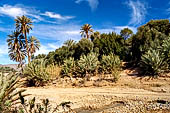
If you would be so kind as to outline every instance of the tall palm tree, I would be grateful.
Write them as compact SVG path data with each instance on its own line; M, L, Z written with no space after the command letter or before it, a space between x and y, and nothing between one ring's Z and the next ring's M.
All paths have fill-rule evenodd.
M25 48L24 50L25 46L24 48L25 44L24 46L24 40L23 40L24 38L21 34L20 36L20 32L16 31L15 31L10 35L8 35L7 42L8 43L9 55L10 59L14 61L19 62L19 65L17 66L21 66L21 65L25 59L26 53Z
M40 42L36 37L32 36L30 37L29 38L28 42L30 55L29 57L32 57L32 55L37 51L35 50L39 50L40 44ZM32 58L30 58L30 59L31 59Z
M32 30L32 20L29 18L23 15L24 16L19 17L18 15L17 18L15 20L16 24L14 25L16 25L16 29L21 33L22 33L23 36L24 34L26 47L28 57L28 61L29 63L31 59L29 58L31 58L29 52L30 54L29 49L28 43L27 34L29 34L29 31Z
M92 25L88 24L84 24L81 28L81 32L80 32L82 37L87 37L85 38L89 39L89 33L92 33L93 32Z

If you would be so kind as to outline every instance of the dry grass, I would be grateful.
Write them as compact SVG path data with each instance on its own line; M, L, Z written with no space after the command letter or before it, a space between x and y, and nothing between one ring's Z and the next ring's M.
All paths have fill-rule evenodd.
M59 77L61 71L61 67L60 67L56 65L53 64L49 65L46 69L46 70L49 74L51 79L55 79L55 78Z

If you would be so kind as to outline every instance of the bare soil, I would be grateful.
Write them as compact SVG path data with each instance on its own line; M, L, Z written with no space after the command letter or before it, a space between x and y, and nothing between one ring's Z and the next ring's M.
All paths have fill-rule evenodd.
M28 90L24 93L31 94L28 98L29 99L35 96L38 100L48 98L53 105L59 104L62 102L68 102L68 101L72 102L71 108L78 112L79 113L111 113L116 111L112 110L114 111L110 110L121 106L125 106L125 102L126 103L130 101L153 102L157 100L163 100L169 102L170 102L170 75L166 74L159 77L155 79L147 77L140 77L138 74L137 68L132 70L126 70L122 71L121 76L118 82L116 83L111 83L107 81L89 81L83 84L90 84L92 85L81 87L76 87L71 85L73 84L66 83L59 85L53 84L49 86L41 87L36 88L38 87L25 88ZM149 111L147 112L160 113L170 113L170 111L168 110L156 110L154 111ZM99 85L94 85L94 84L98 84ZM130 113L130 111L126 111L128 112Z

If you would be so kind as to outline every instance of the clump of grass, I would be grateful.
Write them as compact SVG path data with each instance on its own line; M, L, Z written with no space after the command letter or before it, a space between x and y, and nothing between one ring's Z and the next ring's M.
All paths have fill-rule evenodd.
M48 65L46 68L46 70L50 77L50 79L54 79L60 76L61 71L61 67L57 66L58 65L50 64L52 65Z

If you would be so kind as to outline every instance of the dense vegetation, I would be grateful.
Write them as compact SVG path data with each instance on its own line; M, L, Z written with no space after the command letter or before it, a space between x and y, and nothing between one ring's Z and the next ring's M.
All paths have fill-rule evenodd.
M25 57L29 57L28 58L29 63L24 67L24 73L32 84L42 84L50 79L50 75L55 69L52 70L48 68L56 66L60 68L60 76L62 77L66 76L71 77L82 77L91 76L99 74L112 74L121 68L121 62L127 62L128 65L140 67L143 69L141 74L148 75L156 76L160 75L160 73L169 71L170 61L170 25L169 20L151 20L146 24L139 27L137 33L135 34L129 28L125 28L121 30L120 35L114 32L108 33L101 33L92 29L92 25L88 24L83 25L80 30L82 31L80 33L82 37L81 41L76 42L73 40L68 40L64 42L63 46L62 46L54 51L49 52L47 55L41 54L34 56L34 54L39 47L40 47L40 43L35 37L31 36L28 39L29 30L32 30L32 20L24 16L23 16L15 18L16 24L16 30L13 34L9 36L7 40L9 48L9 55L13 60L18 61L20 65L24 63Z
M16 91L16 88L19 87L22 82L17 78L23 74L27 80L27 85L32 86L40 86L54 78L60 77L81 78L86 78L97 75L105 74L109 74L113 76L115 83L119 77L119 73L122 67L122 62L127 62L127 64L133 66L141 68L142 73L140 74L152 76L158 76L162 73L169 72L170 64L170 25L169 20L151 20L146 24L139 27L137 32L135 35L129 28L125 28L118 34L114 32L108 33L102 33L93 30L91 24L86 24L81 27L81 32L82 39L76 43L74 40L68 40L64 42L63 46L62 46L54 51L52 51L47 54L40 54L34 57L34 53L40 48L40 43L38 39L33 36L29 36L29 31L32 30L32 20L24 16L15 18L15 26L16 28L12 34L8 35L7 41L9 49L9 56L13 61L20 62L18 66L22 68L20 73L10 73L15 71L9 68L0 68L1 73L0 74L0 112L11 112L11 110L17 111L22 110L28 113L26 107L30 108L30 113L32 113L32 109L33 110L40 113L42 112L47 113L48 104L48 99L44 100L42 105L36 108L35 107L35 98L29 102L34 102L26 105L23 97L20 92L24 92L24 90ZM18 100L20 99L22 106L21 110L20 108L10 109ZM25 58L28 58L28 65L27 63L23 69L23 64L25 64ZM9 75L3 75L5 71Z

